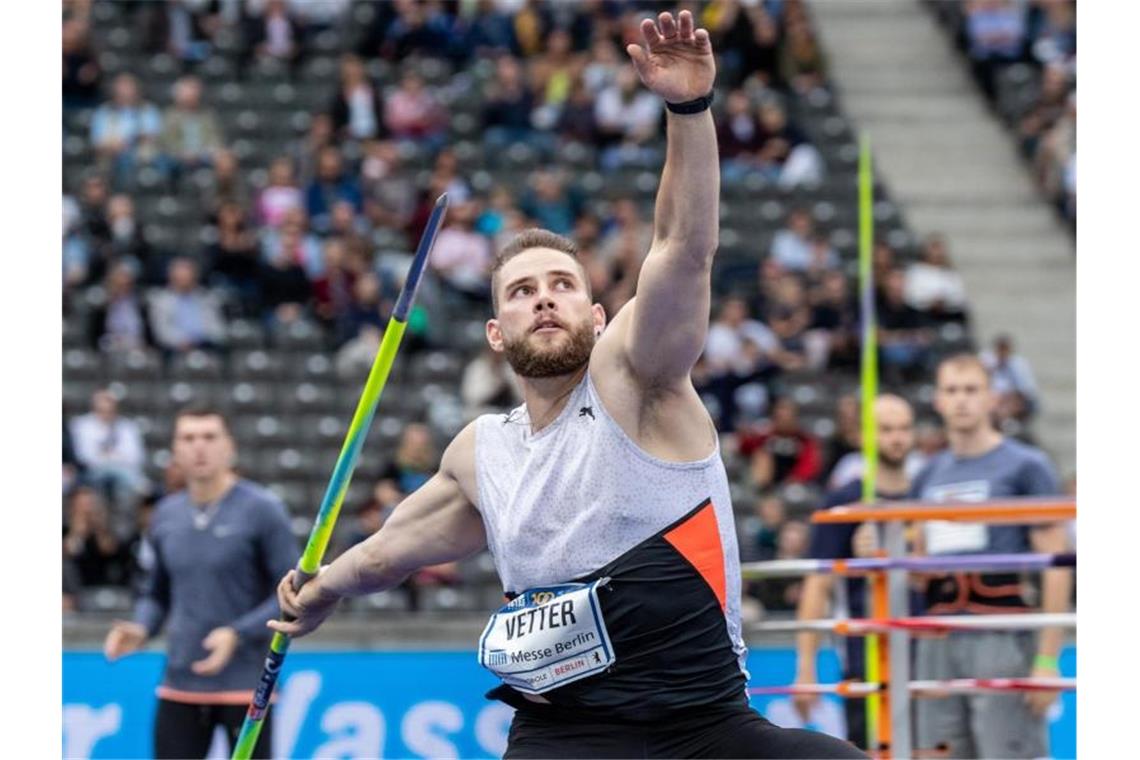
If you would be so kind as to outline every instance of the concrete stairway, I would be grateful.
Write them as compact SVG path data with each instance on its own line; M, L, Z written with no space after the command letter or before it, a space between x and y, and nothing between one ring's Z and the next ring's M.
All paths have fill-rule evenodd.
M975 337L985 346L998 332L1008 332L1033 367L1042 393L1042 412L1035 424L1036 437L1054 458L1063 477L1074 471L1076 446L1075 259L1073 240L1035 189L1006 129L989 111L948 38L918 0L812 0L811 7L831 62L831 72L846 113L871 136L878 175L883 178L918 235L939 231L948 238L952 258L965 279L975 318Z

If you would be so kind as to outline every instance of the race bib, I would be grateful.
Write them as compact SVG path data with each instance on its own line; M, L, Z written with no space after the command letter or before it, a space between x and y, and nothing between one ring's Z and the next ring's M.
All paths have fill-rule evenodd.
M928 521L925 525L926 552L931 555L964 554L984 551L988 545L988 530L986 524L943 521Z
M609 577L587 584L577 583L535 588L525 591L492 615L480 639L479 663L493 672L506 684L523 693L540 694L605 670L616 660L598 601L597 588L609 582Z

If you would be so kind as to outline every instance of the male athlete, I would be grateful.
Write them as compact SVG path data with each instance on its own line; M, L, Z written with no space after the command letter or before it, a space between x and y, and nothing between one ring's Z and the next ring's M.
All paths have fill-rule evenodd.
M1005 437L992 424L997 402L987 369L977 356L966 353L949 356L938 365L934 404L945 425L949 448L933 456L912 484L912 496L920 500L966 502L1060 494L1058 479L1046 454L1039 449ZM986 694L917 701L916 732L919 747L948 746L950 758L1036 758L1048 754L1046 711L1058 695L1053 691L1024 694ZM1064 630L1050 627L1039 631L999 631L960 633L916 640L915 675L917 679L1056 677ZM1039 605L1026 598L1018 573L947 573L926 579L926 610L928 614L1023 613L1038 605L1043 613L1069 613L1072 587L1072 570L1057 567L1042 572ZM993 525L926 521L917 535L916 550L931 555L1034 552L1061 553L1071 550L1065 524Z
M606 313L593 299L573 242L543 230L525 231L499 252L492 275L494 314L485 327L490 348L505 355L520 378L525 403L507 415L484 415L461 431L444 453L439 474L401 503L381 531L344 554L295 594L290 572L279 585L279 600L292 622L270 621L271 628L299 637L315 629L343 598L391 588L420 567L462 558L488 547L511 602L493 616L480 640L480 661L504 680L490 695L516 707L505 757L632 757L863 758L862 752L823 733L776 728L748 707L740 622L739 560L728 485L715 429L689 378L709 325L711 261L717 246L719 172L714 123L708 107L716 69L708 34L684 11L641 22L644 45L626 48L644 84L669 106L667 153L657 200L653 241L633 298L606 327Z
M104 652L110 661L134 652L166 626L167 655L154 726L154 758L206 757L217 725L223 727L232 745L242 724L262 663L269 636L262 623L279 609L273 590L276 579L294 564L299 553L284 504L270 492L234 473L235 446L224 417L214 409L204 407L184 409L176 415L172 449L175 461L186 476L186 489L169 495L158 504L148 532L156 557L131 622L117 622L105 638ZM272 729L268 718L252 756L270 758Z

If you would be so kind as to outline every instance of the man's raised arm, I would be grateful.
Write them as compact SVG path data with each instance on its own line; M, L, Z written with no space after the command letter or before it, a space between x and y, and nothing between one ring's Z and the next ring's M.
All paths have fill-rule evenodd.
M720 171L714 122L706 103L699 102L711 93L715 76L715 63L707 30L694 28L692 13L683 10L676 19L669 13L661 13L656 24L647 18L640 26L646 46L631 45L626 48L644 84L668 103L666 159L656 201L653 245L640 273L636 296L624 318L615 321L623 337L623 349L634 373L646 385L667 385L687 378L702 351L708 326L712 258L718 244Z
M294 637L303 636L316 628L332 613L340 599L378 592L394 587L419 568L465 558L486 547L486 538L481 517L467 495L474 481L474 432L472 423L455 438L444 453L439 472L420 488L403 500L380 530L344 553L296 592L292 588L293 570L284 577L278 587L278 598L283 612L295 619L288 621L268 621L271 628Z

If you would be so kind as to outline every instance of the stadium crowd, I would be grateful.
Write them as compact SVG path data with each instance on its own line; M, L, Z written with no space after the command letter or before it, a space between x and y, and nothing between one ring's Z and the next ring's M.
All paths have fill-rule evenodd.
M312 326L348 396L371 362L406 265L408 248L418 238L437 193L447 191L452 205L431 259L434 287L412 319L402 361L440 349L462 359L449 380L467 417L519 403L503 357L486 350L459 350L448 338L465 315L484 320L489 313L488 274L496 248L520 229L539 225L576 240L596 298L612 316L631 296L653 231L649 209L635 192L602 204L580 178L593 170L607 177L661 163L663 105L640 85L622 49L654 2L350 2L265 0L95 4L70 0L63 12L63 93L66 122L89 166L63 189L63 319L81 348L101 358L155 354L166 372L239 360L231 339L235 323L252 325L271 353L292 330ZM813 195L836 166L818 128L801 120L802 104L831 98L826 58L801 0L716 0L691 6L718 50L717 124L725 187L766 187L784 195L762 244L738 240L731 276L721 277L711 330L694 379L722 433L746 559L803 557L809 544L805 515L823 492L861 476L859 407L851 391L859 357L859 323L849 242L836 235ZM130 585L149 564L145 526L156 499L180 486L179 474L146 446L137 421L119 411L115 383L100 383L64 423L65 608L82 607L84 588ZM874 254L882 367L888 384L922 395L940 352L970 342L969 301L945 240L934 234L915 248L881 236ZM438 466L440 432L424 424L407 424L362 499L347 504L338 547L343 549L377 529L402 496L419 486ZM217 112L228 86L257 90L259 71L279 72L285 86L306 87L315 61L336 55L337 68L311 112L278 153L266 156L245 144L273 126L248 111L229 121ZM1037 406L1032 371L1004 337L985 356L1001 384L1003 429L1024 434ZM172 63L162 88L152 87L145 72L106 71L104 46L124 47L127 43ZM1059 148L1064 110L1042 106L1032 131L1034 156ZM190 208L195 234L154 239L152 222L171 210ZM420 573L407 584L410 608L424 585L463 583L461 568L449 565ZM794 610L798 585L753 590L765 609ZM493 181L477 183L469 157L454 144L454 133L472 135ZM1032 39L1064 39L1053 4L1031 3L1041 18ZM925 415L912 467L944 445L940 430ZM495 182L497 168L529 156L523 183ZM477 123L466 125L448 107L459 98L473 98ZM1067 68L1062 91L1043 94L1053 105L1071 103ZM986 57L977 69L983 81L993 73ZM219 79L216 61L232 64ZM1003 4L977 3L992 14Z
M953 34L957 47L968 59L972 75L986 97L1012 131L1039 187L1071 225L1076 221L1076 125L1077 21L1075 0L945 0L928 0L945 26Z

